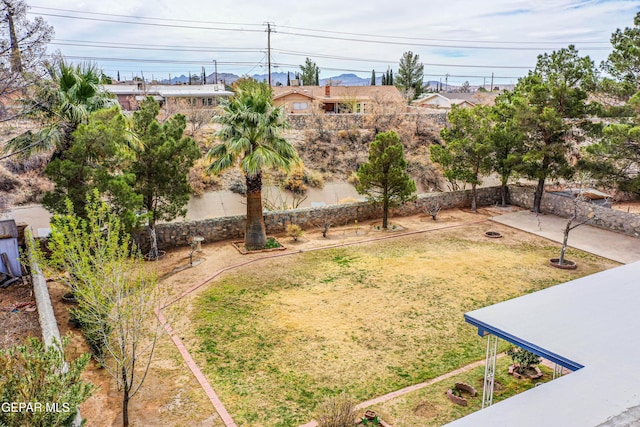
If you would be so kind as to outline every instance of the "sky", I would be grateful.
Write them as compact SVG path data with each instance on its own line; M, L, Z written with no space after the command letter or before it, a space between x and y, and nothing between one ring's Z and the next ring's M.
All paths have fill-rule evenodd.
M93 61L108 75L116 77L119 70L122 79L143 75L145 79L166 79L184 74L200 74L204 66L207 76L215 71L240 75L266 74L268 67L268 41L270 37L272 72L298 71L307 56L319 66L321 79L349 72L369 79L373 69L379 75L390 67L396 73L402 52L413 51L424 65L425 79L456 85L467 81L474 85L489 85L493 76L494 86L513 84L535 66L537 55L574 44L582 56L588 55L597 65L611 53L610 37L615 30L633 26L633 18L640 10L640 0L428 0L374 0L352 1L338 0L308 1L234 0L225 2L196 0L25 0L30 7L30 16L42 16L56 31L48 51L59 51L71 62Z

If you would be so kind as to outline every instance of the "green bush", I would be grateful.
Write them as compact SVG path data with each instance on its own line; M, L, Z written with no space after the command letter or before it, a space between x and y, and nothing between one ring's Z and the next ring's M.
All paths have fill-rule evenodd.
M304 234L304 230L297 224L289 224L287 227L287 235L293 239L295 241Z
M512 347L506 351L507 355L510 356L514 363L520 366L516 369L518 373L522 373L526 368L539 364L541 360L539 356L525 349L518 347Z
M77 407L89 397L95 389L94 385L81 379L81 374L90 360L90 354L84 354L69 363L65 371L64 349L68 343L68 338L63 338L62 344L56 342L47 349L39 339L30 336L24 345L0 351L0 400L5 406L14 404L18 408L14 410L10 405L8 410L0 410L0 426L25 426L38 427L71 426L77 413ZM20 405L31 404L31 407L21 408Z

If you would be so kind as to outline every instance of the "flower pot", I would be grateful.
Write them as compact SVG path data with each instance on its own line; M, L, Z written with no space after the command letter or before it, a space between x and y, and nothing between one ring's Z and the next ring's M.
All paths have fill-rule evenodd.
M521 366L517 364L513 364L515 365L510 365L508 369L508 373L519 379L528 378L533 380L541 378L543 375L540 369L536 366L530 366L526 368L532 372L523 374L520 373L516 370Z
M455 383L454 388L459 391L467 394L471 397L476 397L477 393L476 389L472 386L468 384L464 383ZM467 406L468 402L467 398L454 394L454 389L449 389L446 393L449 400L461 406Z
M73 304L77 304L78 302L73 292L68 292L64 294L63 294L61 298L64 303Z

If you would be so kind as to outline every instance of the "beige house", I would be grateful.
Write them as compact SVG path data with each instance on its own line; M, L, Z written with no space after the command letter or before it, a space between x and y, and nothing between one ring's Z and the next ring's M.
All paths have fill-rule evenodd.
M148 96L152 96L155 99L162 105L174 102L185 102L203 108L208 108L217 105L220 98L224 98L232 96L234 92L226 91L224 84L188 85L149 85L141 82L136 84L123 84L103 85L104 90L117 96L118 101L124 110L135 110L138 104Z
M376 104L387 103L404 103L403 97L395 86L282 86L273 88L273 97L274 105L283 107L288 114L309 114L315 108L320 108L329 114L334 113L368 113Z
M413 102L412 105L418 107L450 110L453 105L456 105L463 108L470 108L479 105L494 105L497 92L483 92L477 91L472 93L468 92L454 92L428 93Z
M469 99L454 98L445 96L448 94L432 93L413 101L412 105L417 107L441 109L451 109L453 105L456 105L463 108L471 108L477 104Z

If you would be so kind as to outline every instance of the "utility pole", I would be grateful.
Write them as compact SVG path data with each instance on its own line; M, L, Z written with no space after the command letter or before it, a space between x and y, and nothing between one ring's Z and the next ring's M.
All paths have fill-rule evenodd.
M447 74L449 73L445 74L445 92L449 92L448 83L448 78L449 74Z
M491 82L491 86L490 91L493 92L494 84L494 74L492 71Z
M213 60L214 66L214 84L218 84L218 79L217 64L217 60L215 59Z
M268 82L270 88L272 83L271 78L271 25L268 21L267 23L268 43L268 54L267 52L268 60Z

